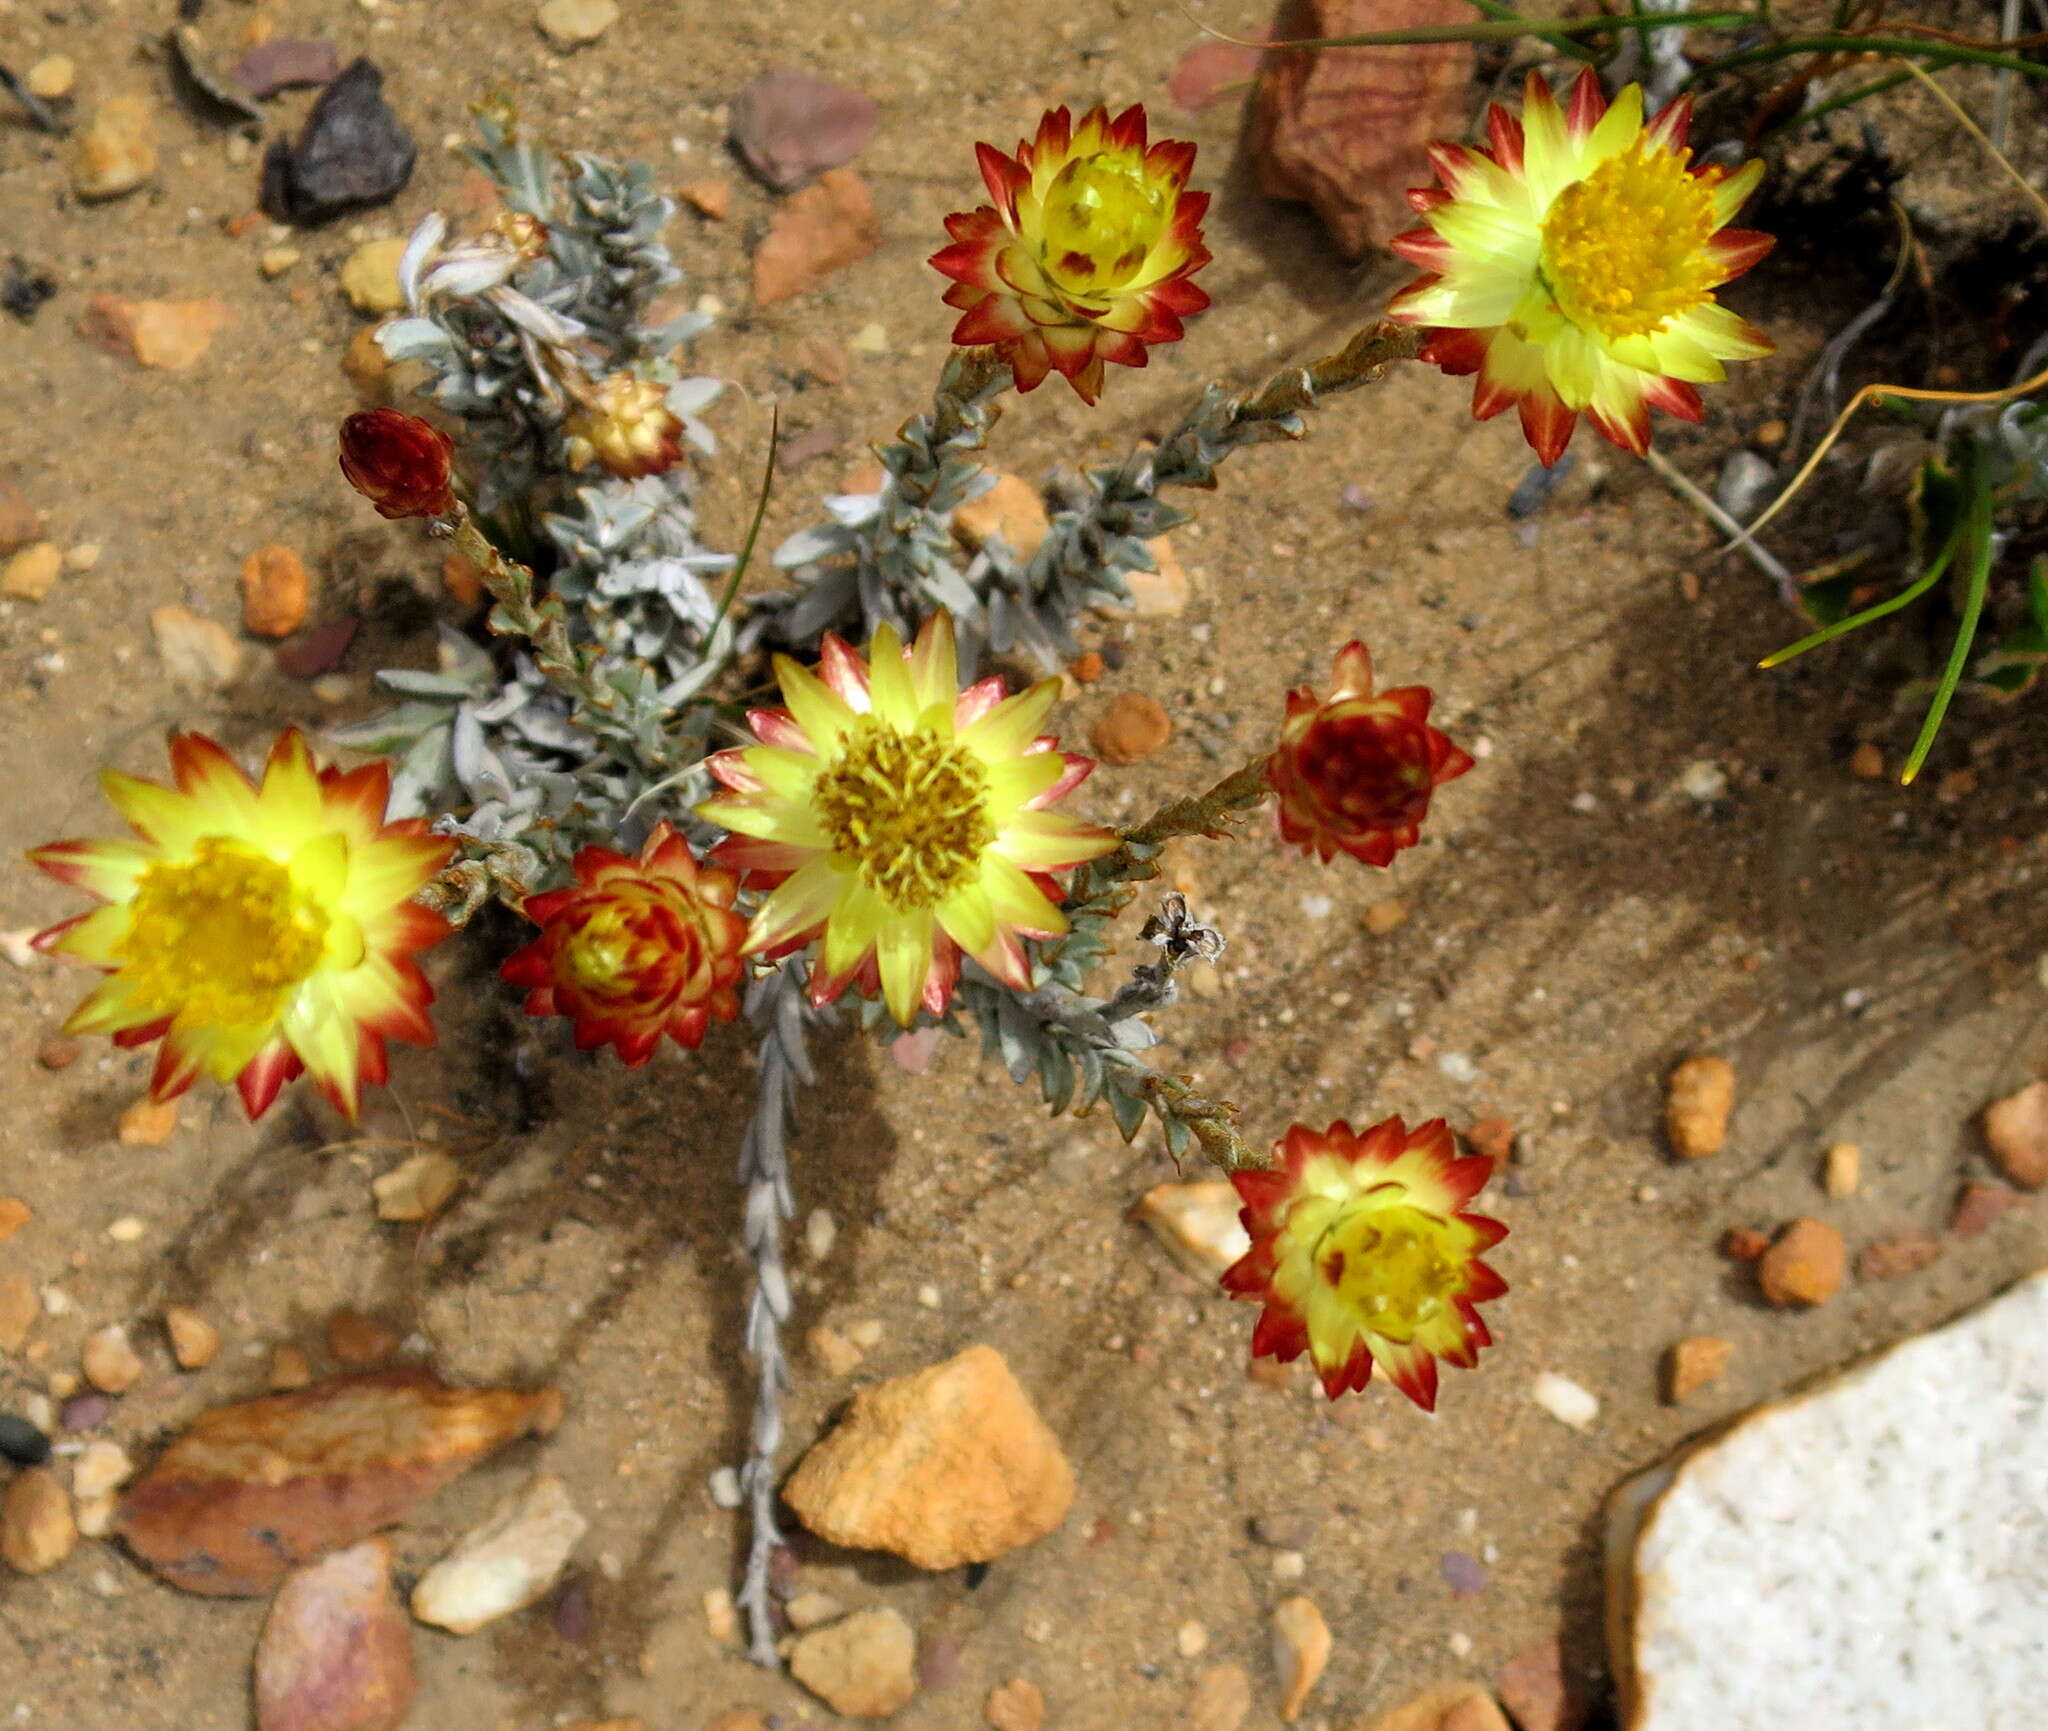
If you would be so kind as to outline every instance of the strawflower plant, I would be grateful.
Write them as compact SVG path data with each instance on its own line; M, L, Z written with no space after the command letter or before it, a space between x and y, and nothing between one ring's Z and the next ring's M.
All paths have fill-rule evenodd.
M1536 353L1556 405L1580 402L1608 432L1642 427L1628 389L1694 406L1656 381L1704 371L1718 323L1684 298L1735 255L1712 237L1753 174L1725 184L1682 160L1679 119L1644 125L1627 95L1604 120L1582 96L1564 114L1532 86L1526 136L1497 121L1494 158L1453 154L1465 207L1504 200L1489 251L1431 253L1437 281L1406 298L1432 332L1374 319L1333 352L1235 393L1211 385L1159 439L1047 485L1048 533L1028 557L992 542L963 560L952 516L996 483L981 459L1005 398L1060 372L1089 403L1208 303L1193 146L1151 138L1143 110L1051 111L1014 155L980 147L991 204L952 217L937 265L959 322L929 408L876 448L886 478L777 551L791 584L742 588L760 516L735 554L702 543L691 502L719 383L680 368L702 318L653 322L652 305L681 276L659 238L672 208L644 170L540 149L502 103L479 112L477 162L512 214L468 239L424 219L400 264L409 310L379 337L391 358L420 362L440 426L393 408L351 416L340 431L343 474L384 516L421 518L471 564L491 598L487 641L447 629L438 668L384 673L401 704L340 738L379 759L358 771L317 770L296 734L281 742L259 790L202 743L174 745L178 791L109 780L143 843L58 845L37 858L109 905L47 936L111 974L75 1025L167 1041L159 1089L237 1077L254 1112L301 1063L347 1107L383 1070L384 1037L430 1038L413 952L495 900L524 922L502 976L567 1044L636 1066L721 1051L722 1023L743 1018L759 1043L755 1110L739 1150L756 1402L739 1486L752 1528L740 1598L758 1660L776 1663L777 1481L792 1295L781 1239L796 1204L788 1131L821 1034L967 1034L1053 1112L1100 1110L1128 1141L1155 1125L1171 1158L1203 1157L1239 1185L1254 1246L1223 1286L1262 1305L1254 1351L1311 1358L1333 1399L1380 1372L1416 1402L1433 1403L1437 1363L1471 1365L1488 1334L1475 1309L1505 1289L1481 1258L1503 1229L1467 1209L1488 1163L1457 1156L1441 1123L1289 1131L1275 1154L1240 1130L1232 1104L1146 1061L1186 968L1215 962L1227 936L1169 894L1136 933L1156 960L1113 968L1118 930L1175 838L1240 836L1270 803L1281 838L1340 872L1393 869L1472 758L1436 725L1425 686L1379 688L1362 640L1339 651L1330 691L1273 692L1270 747L1119 832L1074 808L1090 763L1056 744L1052 676L1013 689L993 655L1059 667L1094 606L1129 600L1126 575L1153 565L1148 543L1189 519L1164 493L1206 491L1238 450L1307 436L1310 415L1426 352L1456 360L1483 331L1534 398ZM1657 327L1600 337L1619 270L1597 264L1600 247L1671 268ZM1485 226L1448 194L1428 202L1444 249ZM1663 216L1668 199L1693 226L1716 219L1690 252ZM1544 213L1562 202L1555 258L1543 277ZM1550 444L1570 427L1539 401L1531 425ZM1548 293L1540 341L1508 327Z

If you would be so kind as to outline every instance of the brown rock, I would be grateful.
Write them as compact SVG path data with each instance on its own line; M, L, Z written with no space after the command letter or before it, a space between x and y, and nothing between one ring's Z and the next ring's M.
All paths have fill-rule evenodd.
M684 183L677 188L678 195L701 215L713 220L724 220L730 212L734 190L733 182L722 177L712 176L697 179Z
M1098 652L1088 651L1076 657L1067 669L1077 681L1083 684L1093 683L1101 678L1107 670L1105 659Z
M1476 1121L1465 1133L1464 1139L1472 1152L1494 1161L1497 1165L1504 1165L1512 1155L1515 1136L1512 1121L1505 1117L1495 1116Z
M430 1219L442 1209L461 1186L461 1167L450 1155L434 1151L414 1156L371 1182L379 1220L406 1223Z
M33 1282L23 1270L0 1271L0 1351L15 1353L22 1348L32 1327L41 1314L41 1301Z
M1051 526L1039 489L1019 477L1001 473L991 490L957 507L950 522L954 538L970 551L982 548L990 539L1000 539L1020 563L1028 562L1042 544Z
M1163 707L1147 694L1127 691L1114 696L1090 728L1090 741L1101 761L1117 766L1133 765L1163 749L1172 736L1172 723Z
M0 1197L0 1243L4 1243L33 1220L34 1214L28 1204L15 1196Z
M1880 748L1872 742L1863 742L1855 748L1848 761L1848 767L1852 775L1860 779L1878 779L1885 774L1884 756Z
M9 557L0 568L0 593L10 598L37 601L45 599L55 584L62 568L62 552L54 543L44 541L29 546Z
M125 1329L119 1325L111 1325L95 1332L87 1338L82 1349L81 1363L86 1377L93 1387L107 1394L120 1396L142 1379L146 1367L130 1342Z
M125 94L112 97L103 103L75 145L71 175L73 192L82 200L94 202L116 198L137 190L157 173L156 117L151 103L141 95Z
M1907 1230L1877 1239L1860 1251L1854 1268L1858 1279L1865 1282L1882 1282L1902 1278L1923 1270L1939 1258L1943 1248L1938 1239L1925 1231Z
M296 1346L285 1344L274 1348L266 1376L266 1385L272 1393L288 1393L308 1388L313 1380L312 1367L305 1353Z
M1500 1701L1520 1731L1579 1731L1590 1714L1591 1702L1566 1667L1560 1639L1553 1637L1519 1653L1502 1668L1494 1683Z
M367 326L357 330L344 350L341 363L343 371L361 399L367 404L375 406L388 405L391 393L389 380L393 367L377 339L382 326Z
M274 543L255 550L244 561L241 572L244 626L255 635L276 638L288 636L304 623L308 610L311 581L303 561L293 547Z
M107 294L96 294L89 299L80 326L81 333L112 352L128 351L142 366L162 370L185 370L202 358L229 316L227 304L213 298L170 301L131 301Z
M1817 1306L1829 1300L1839 1289L1846 1269L1846 1253L1841 1233L1831 1224L1803 1217L1789 1224L1758 1262L1758 1283L1767 1301L1776 1306Z
M179 1303L165 1306L164 1321L173 1356L180 1368L189 1371L203 1369L212 1363L219 1350L220 1338L219 1331L194 1308Z
M1184 1731L1239 1731L1251 1708L1252 1690L1250 1678L1242 1668L1233 1664L1221 1664L1205 1669L1196 1679L1178 1722Z
M118 1140L126 1146L160 1147L167 1144L175 1133L178 1125L179 1103L176 1098L159 1102L146 1097L134 1102L120 1114L117 1130Z
M772 305L805 292L835 272L871 255L880 244L881 232L866 185L851 169L828 170L816 183L797 192L775 211L769 230L753 258L755 300L760 306Z
M1698 1389L1716 1380L1724 1374L1733 1352L1733 1342L1714 1336L1692 1336L1679 1340L1668 1349L1665 1368L1665 1398L1668 1404L1678 1404Z
M1390 898L1372 904L1363 913L1361 923L1368 934L1377 937L1386 936L1405 922L1409 914L1408 906L1398 898Z
M1349 1731L1513 1731L1493 1696L1481 1686L1469 1683L1437 1686L1397 1708L1368 1722L1358 1722Z
M1333 1644L1327 1622L1313 1600L1299 1594L1281 1602L1271 1615L1272 1651L1281 1686L1280 1718L1290 1724L1297 1720L1309 1694L1327 1667Z
M14 476L0 469L0 555L5 555L43 538L46 522L44 513L34 505L22 490Z
M1972 1238L1986 1231L2008 1211L2029 1206L2028 1198L2004 1186L1972 1181L1961 1186L1949 1229L1957 1237Z
M1668 1085L1666 1108L1667 1132L1673 1151L1683 1158L1696 1159L1717 1153L1724 1147L1727 1124L1734 1100L1735 1076L1732 1066L1718 1056L1702 1055L1688 1058L1675 1068Z
M30 94L47 101L64 99L72 94L76 80L76 65L70 57L60 52L42 57L30 66L23 81Z
M2036 1080L2013 1094L1990 1104L1982 1113L1982 1131L1994 1162L2007 1179L2024 1190L2036 1190L2048 1183L2048 1081Z
M41 1467L19 1471L0 1500L0 1557L21 1574L43 1574L61 1564L75 1548L78 1536L69 1495L54 1473Z
M984 1715L988 1725L995 1731L1041 1731L1045 1718L1044 1694L1028 1679L1014 1678L993 1690L986 1701Z
M865 1355L861 1348L827 1325L817 1324L807 1331L805 1339L810 1355L828 1375L835 1378L848 1375L864 1361Z
M343 292L356 311L376 318L404 311L406 302L399 276L399 265L407 243L403 237L389 237L362 242L352 251L341 267L338 280Z
M202 1416L126 1491L116 1524L134 1554L175 1584L208 1595L251 1595L267 1591L291 1566L353 1543L404 1518L422 1500L517 1434L550 1428L560 1415L557 1392L452 1389L424 1371L404 1370L335 1379L311 1388L222 1407Z
M330 1315L324 1328L328 1352L338 1362L349 1369L366 1369L388 1359L399 1349L400 1338L395 1332L365 1314L349 1309L340 1309Z
M154 608L149 618L158 653L172 682L195 694L221 690L236 678L242 666L242 649L226 626L177 603Z
M994 1558L1045 1536L1062 1522L1074 1497L1074 1477L1056 1439L995 1349L977 1345L940 1364L860 1391L837 1428L807 1453L785 1487L784 1498L808 1529L841 1546L890 1551L927 1570L944 1570Z
M62 1035L52 1035L39 1042L36 1058L39 1065L47 1070L58 1071L68 1068L82 1055L83 1047L78 1040Z
M1406 189L1435 183L1426 152L1432 139L1463 136L1474 52L1468 43L1447 43L1370 51L1324 49L1272 54L1264 60L1254 89L1247 144L1262 193L1312 204L1346 257L1355 259L1413 223ZM1275 40L1336 37L1370 31L1469 23L1471 13L1456 0L1290 0L1275 23Z
M1769 1248L1769 1240L1766 1234L1753 1228L1729 1228L1723 1234L1719 1247L1722 1254L1731 1260L1743 1262L1754 1262L1760 1259Z
M287 1575L267 1614L256 1653L254 1685L258 1731L395 1731L410 1712L417 1690L409 1626L391 1593L389 1544L374 1537Z
M851 1717L886 1718L908 1703L916 1693L916 1640L910 1625L891 1607L863 1610L830 1625L804 1633L795 1640L789 1656L793 1677L839 1713Z

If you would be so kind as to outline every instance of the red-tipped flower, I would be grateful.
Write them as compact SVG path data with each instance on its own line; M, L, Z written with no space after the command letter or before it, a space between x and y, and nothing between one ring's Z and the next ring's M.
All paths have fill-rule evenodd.
M1183 320L1209 304L1191 276L1210 259L1200 233L1209 195L1186 190L1196 147L1177 140L1148 145L1146 112L1135 104L1113 120L1100 105L1074 123L1066 107L1050 110L1012 158L985 143L977 146L980 169L995 204L946 217L952 242L929 261L954 282L943 298L963 313L951 338L956 345L995 345L1012 367L1019 391L1032 390L1054 369L1091 405L1102 388L1105 362L1143 367L1148 345L1180 340Z
M453 443L444 433L418 417L390 408L352 413L342 424L340 435L340 465L348 481L387 519L444 516L456 509L452 487Z
M1376 1366L1425 1411L1435 1409L1439 1359L1470 1370L1491 1337L1475 1306L1506 1293L1507 1283L1479 1257L1507 1234L1501 1222L1462 1211L1484 1186L1494 1163L1483 1156L1459 1157L1444 1121L1431 1120L1410 1133L1398 1116L1358 1133L1342 1120L1320 1133L1297 1123L1277 1146L1280 1168L1233 1173L1252 1249L1221 1277L1226 1292L1265 1306L1253 1333L1252 1354L1289 1362L1308 1351L1329 1398L1366 1387Z
M1354 639L1335 657L1335 688L1325 701L1304 685L1288 692L1281 741L1269 760L1268 775L1277 793L1281 836L1328 862L1340 851L1374 866L1388 866L1397 852L1416 843L1434 788L1469 771L1475 760L1427 722L1433 693L1417 685L1373 694L1372 660L1364 644Z
M686 841L665 822L655 827L636 860L599 846L586 846L575 855L573 886L529 898L524 912L542 928L537 937L503 964L502 977L527 990L526 1013L571 1017L579 1051L612 1043L629 1068L646 1063L665 1033L687 1049L699 1047L711 1019L732 1020L739 1014L740 949L748 924L733 908L738 874L699 866Z

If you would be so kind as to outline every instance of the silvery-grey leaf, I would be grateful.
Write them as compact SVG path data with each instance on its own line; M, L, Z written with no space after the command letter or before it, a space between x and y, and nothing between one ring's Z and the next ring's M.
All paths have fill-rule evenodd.
M813 562L839 550L841 546L831 531L812 528L796 532L779 545L770 557L777 567L785 569Z
M727 388L726 381L710 376L693 376L680 379L669 388L665 398L668 409L680 416L700 413L719 397Z
M414 317L395 321L382 327L375 336L378 346L389 360L395 363L415 359L425 359L441 354L454 354L456 340L429 318Z
M378 681L391 689L411 694L459 699L471 696L475 682L461 676L425 670L407 669L383 669L377 675Z
M447 232L447 221L438 210L430 210L417 224L401 255L398 270L399 285L406 305L415 312L420 310L420 278L427 258L439 248Z
M837 523L846 528L857 528L873 520L882 508L882 494L866 493L827 495L823 501L823 508Z

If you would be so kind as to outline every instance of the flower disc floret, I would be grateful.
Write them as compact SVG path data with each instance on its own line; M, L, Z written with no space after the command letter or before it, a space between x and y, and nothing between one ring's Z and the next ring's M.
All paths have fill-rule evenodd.
M1106 362L1143 367L1148 345L1180 340L1184 319L1208 306L1208 296L1190 279L1210 258L1200 235L1209 195L1186 190L1196 148L1179 140L1148 144L1146 112L1135 105L1113 120L1099 105L1075 123L1065 107L1051 110L1011 157L986 144L978 146L979 165L994 203L945 219L953 243L932 257L932 266L953 280L944 300L963 313L952 336L956 345L994 345L1011 365L1019 391L1032 390L1056 369L1088 403L1100 396Z
M1389 866L1397 852L1416 844L1435 788L1469 771L1475 760L1427 721L1434 697L1426 687L1402 687L1374 694L1371 659L1364 644L1354 639L1336 656L1334 689L1326 700L1304 685L1289 692L1281 740L1268 762L1268 777L1276 792L1281 836L1328 862L1340 851L1373 866Z
M1463 1210L1488 1180L1493 1162L1478 1156L1459 1157L1446 1124L1434 1119L1410 1133L1397 1116L1359 1133L1340 1120L1321 1133L1295 1124L1277 1147L1278 1167L1233 1174L1252 1248L1221 1277L1226 1291L1264 1306L1253 1337L1253 1353L1287 1362L1307 1351L1330 1398L1365 1387L1378 1367L1417 1405L1433 1411L1438 1388L1437 1360L1472 1369L1491 1337L1475 1306L1505 1293L1507 1284L1479 1257L1507 1233L1499 1222Z
M1394 297L1391 316L1430 331L1422 356L1452 374L1477 373L1473 413L1482 420L1515 405L1527 440L1547 465L1562 456L1582 412L1608 440L1639 455L1649 448L1651 407L1696 422L1703 412L1696 385L1725 379L1725 362L1768 355L1771 341L1716 301L1713 290L1752 267L1772 246L1771 236L1726 227L1763 175L1754 160L1735 171L1694 165L1685 141L1692 105L1684 98L1645 121L1641 88L1630 84L1608 105L1590 68L1561 108L1539 75L1531 73L1519 120L1495 105L1489 112L1490 150L1440 143L1430 153L1442 186L1410 192L1425 225L1394 238L1393 248L1429 273Z
M594 845L579 850L572 864L573 885L527 899L524 912L541 928L538 936L504 963L503 978L527 990L526 1013L570 1017L579 1051L612 1043L629 1068L647 1062L665 1034L687 1049L699 1046L711 1020L736 1018L746 920L733 909L739 883L736 873L700 867L686 842L665 822L656 826L636 858Z
M106 904L38 934L37 946L90 963L108 975L64 1024L69 1033L105 1032L126 1047L162 1039L150 1095L161 1102L186 1091L201 1074L236 1083L251 1118L261 1116L286 1080L308 1071L337 1107L353 1118L363 1083L385 1080L388 1038L432 1044L432 991L411 957L448 934L445 920L411 900L447 861L453 844L428 834L421 820L385 821L390 775L382 763L347 772L317 767L301 734L286 731L254 784L212 740L195 734L172 738L170 788L106 770L102 787L141 840L55 843L30 853L37 866Z
M809 981L814 1002L829 1002L851 985L882 998L899 1024L912 1025L919 1010L943 1014L965 954L1019 990L1031 984L1023 938L1056 936L1067 929L1054 875L1114 848L1113 831L1049 809L1094 767L1037 732L1059 692L1051 679L1009 698L999 677L959 689L952 620L935 614L907 649L893 627L878 627L867 658L828 634L816 674L783 656L775 662L787 709L754 712L748 720L759 743L714 755L708 768L727 792L700 805L699 815L733 832L711 851L714 862L745 872L748 886L770 892L755 915L742 953L778 957L818 941Z

